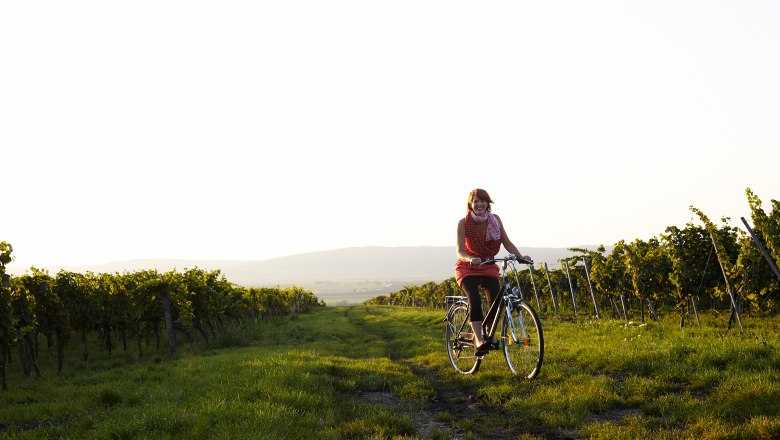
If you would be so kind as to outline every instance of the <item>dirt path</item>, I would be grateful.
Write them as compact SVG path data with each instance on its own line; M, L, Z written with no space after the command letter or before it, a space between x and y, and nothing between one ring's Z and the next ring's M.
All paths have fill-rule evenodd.
M493 407L478 397L476 390L460 382L444 380L436 369L412 362L396 350L392 350L393 340L386 335L380 334L360 320L350 317L348 309L345 313L352 323L367 333L377 337L383 342L387 356L393 361L406 366L415 375L426 379L433 386L434 394L425 408L415 410L411 416L416 425L418 435L425 438L439 438L462 439L464 434L463 430L455 426L470 419L476 422L490 414L500 413L502 409ZM373 403L401 408L405 405L398 397L389 392L361 393L361 399ZM498 428L491 430L490 438L500 440L517 438L519 434L502 431Z

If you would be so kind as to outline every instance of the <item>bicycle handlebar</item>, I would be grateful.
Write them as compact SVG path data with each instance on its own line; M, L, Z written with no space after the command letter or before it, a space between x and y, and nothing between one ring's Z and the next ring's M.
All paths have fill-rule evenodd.
M503 261L515 261L521 264L534 264L533 260L524 258L522 259L510 253L507 257L491 258L484 261L479 265L495 264L496 262Z

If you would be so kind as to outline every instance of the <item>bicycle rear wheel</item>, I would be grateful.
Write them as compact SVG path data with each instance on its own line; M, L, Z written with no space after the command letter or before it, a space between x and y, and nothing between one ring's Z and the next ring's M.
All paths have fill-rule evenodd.
M445 338L447 346L447 350L450 362L454 369L463 374L472 374L477 371L482 359L476 356L472 338L471 328L468 319L468 304L461 302L451 305L447 313L445 333Z
M502 328L502 343L505 357L509 368L514 374L522 376L528 379L532 379L537 376L541 368L544 354L544 341L540 319L532 307L526 301L519 301L514 303L511 309L511 313L504 317Z

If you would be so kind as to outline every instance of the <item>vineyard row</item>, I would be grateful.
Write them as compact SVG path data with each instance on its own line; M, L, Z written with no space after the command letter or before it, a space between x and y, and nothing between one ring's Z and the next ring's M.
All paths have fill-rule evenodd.
M161 273L155 270L109 274L79 273L61 271L54 276L33 267L27 274L14 277L5 274L5 264L11 261L12 246L5 242L0 242L0 375L2 389L7 389L6 370L13 345L18 345L20 365L25 376L40 375L37 358L37 337L42 334L56 350L58 372L62 371L64 348L74 339L80 339L83 360L89 359L87 336L97 332L104 349L111 353L118 338L127 350L128 339L135 340L139 358L142 354L142 341L155 338L159 349L161 334L167 336L168 348L174 355L177 350L177 334L182 335L192 344L201 337L207 342L230 324L241 325L274 316L309 312L312 308L325 305L313 293L298 287L285 288L245 288L231 283L218 271L206 271L199 268Z
M738 319L743 308L758 313L776 313L780 291L780 274L776 271L780 260L780 202L771 200L772 209L768 215L763 209L761 200L747 188L746 192L752 216L753 228L745 221L746 231L729 225L727 217L719 227L697 208L690 207L701 223L688 222L682 229L671 225L662 233L648 240L619 241L608 254L603 245L596 250L570 249L574 256L560 260L561 268L549 268L545 263L516 274L525 297L542 310L563 313L583 314L600 317L606 309L614 317L629 319L630 304L638 304L644 320L645 305L653 318L658 320L658 309L681 312L682 319L698 319L698 307L727 307ZM417 286L406 286L399 291L368 300L367 304L385 304L415 306L429 306L444 305L446 296L463 295L453 277L440 283L432 282Z

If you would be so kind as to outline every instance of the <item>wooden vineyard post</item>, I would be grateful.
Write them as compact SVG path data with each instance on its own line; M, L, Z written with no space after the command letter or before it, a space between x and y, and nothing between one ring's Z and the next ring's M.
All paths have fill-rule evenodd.
M623 317L622 313L618 307L616 300L613 296L610 295L609 297L611 308L612 306L612 314L613 320L615 316L622 318Z
M4 339L0 339L0 389L7 390L6 373L6 366L8 362L7 355L8 351L8 347ZM0 288L8 288L10 285L10 276L4 273L4 266L0 262Z
M623 316L626 321L630 320L629 319L628 312L628 307L626 299L625 294L621 293L620 296L621 304L623 311Z
M163 307L166 328L168 335L168 340L170 353L175 355L177 350L177 346L172 314L170 298L168 294L166 293L161 296Z
M597 319L601 319L601 315L595 294L589 274L589 271L586 258L583 256L583 262L585 269L586 276L588 283L593 302L596 315Z
M732 311L735 315L740 329L740 335L744 334L740 315L739 310L736 303L734 291L730 280L728 277L722 262L721 263L720 257L714 235L710 231L710 235L718 262L725 280L729 294L731 302Z
M539 295L537 289L535 282L533 270L533 266L529 263L529 272L531 284L534 292L539 312L541 313L542 312L542 308Z
M653 319L655 322L659 322L659 317L656 308L652 299L652 297L648 297L647 299L648 303L648 306L651 312Z
M777 266L775 262L770 255L763 244L758 238L755 234L753 230L746 221L744 217L741 217L742 222L743 222L751 236L754 242L760 250L779 280L780 278L780 271Z
M7 362L6 357L6 347L0 344L0 389L7 390L6 375L6 366Z
M552 285L547 264L548 263L544 263L544 268L546 276L550 290L554 309L556 315L558 315L559 311L558 310L558 306L554 289Z
M700 318L699 317L697 305L695 297L691 297L690 300L694 313L695 318L698 326L701 326Z
M578 313L575 295L575 292L572 281L570 268L568 263L568 259L564 259L569 284L572 298L574 314L577 315Z

